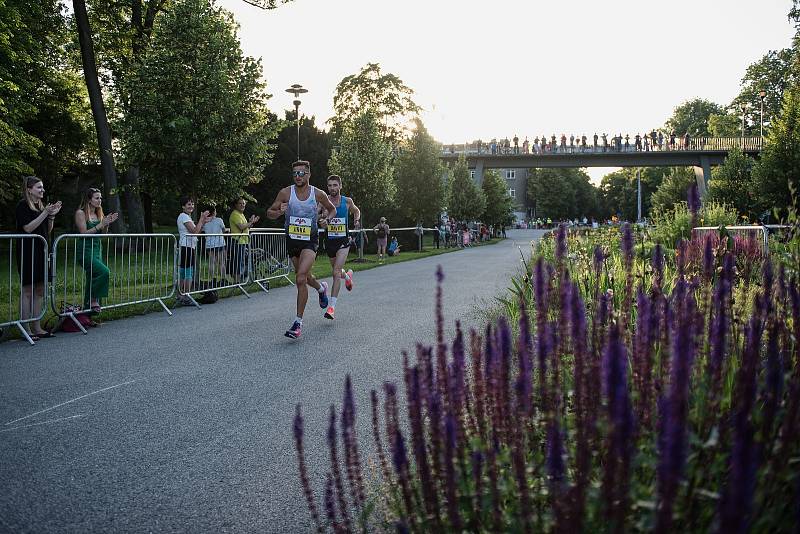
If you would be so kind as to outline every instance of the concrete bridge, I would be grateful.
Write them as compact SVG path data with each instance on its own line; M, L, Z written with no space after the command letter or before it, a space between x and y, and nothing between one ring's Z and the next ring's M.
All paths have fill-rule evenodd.
M494 154L485 143L477 144L443 145L441 159L448 163L454 163L461 155L465 155L470 169L475 169L475 179L481 183L484 169L543 168L620 167L667 167L690 166L694 168L701 194L705 193L712 166L721 165L732 148L741 148L745 154L755 157L760 155L763 143L762 138L737 138L700 138L690 139L688 145L671 149L664 145L662 149L638 150L633 146L595 146L563 145L554 147L552 151L546 150L524 153L522 147L505 151L498 149Z

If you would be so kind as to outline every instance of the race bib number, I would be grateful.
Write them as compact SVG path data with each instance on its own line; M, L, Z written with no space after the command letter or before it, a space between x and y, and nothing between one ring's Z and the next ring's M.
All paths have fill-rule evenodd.
M344 218L333 218L328 221L327 232L329 238L335 238L346 237L346 226Z
M311 218L290 216L289 221L288 233L290 238L296 240L309 241L311 236Z

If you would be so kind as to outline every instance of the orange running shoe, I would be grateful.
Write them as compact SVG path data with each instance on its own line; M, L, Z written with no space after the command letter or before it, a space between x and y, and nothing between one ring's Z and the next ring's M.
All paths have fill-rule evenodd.
M324 318L326 318L332 320L334 319L334 307L330 306L328 306L324 314Z

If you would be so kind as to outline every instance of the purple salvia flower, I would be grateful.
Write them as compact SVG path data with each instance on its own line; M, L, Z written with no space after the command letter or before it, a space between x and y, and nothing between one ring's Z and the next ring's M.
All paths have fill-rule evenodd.
M532 341L530 333L530 327L528 314L524 299L520 299L520 316L519 323L520 333L518 338L517 351L518 355L519 371L515 385L515 389L517 401L517 408L516 412L518 418L517 425L523 425L532 415L532 403L531 399L532 389L532 366L531 361Z
M683 239L679 239L676 248L676 270L677 270L679 279L683 279L685 274L686 267L688 246L687 245L687 241Z
M688 394L695 349L694 339L696 312L696 308L687 283L680 278L673 293L675 312L672 336L673 340L670 385L664 431L664 457L660 458L659 481L659 506L656 530L663 532L671 531L672 524L672 509L683 472L686 457L687 437Z
M567 253L567 225L564 223L560 223L556 231L555 242L556 240L555 253L555 257L556 263L560 271Z
M643 426L650 426L646 418L649 414L649 407L651 400L652 358L651 347L651 310L650 301L644 293L644 288L640 285L637 291L637 319L633 361L633 381L638 395L637 412L637 417Z
M492 506L492 523L491 530L495 532L499 532L503 531L502 527L501 498L498 485L498 469L496 455L497 453L494 447L490 446L486 454L487 464L487 470L489 475L490 491Z
M703 263L703 270L704 282L707 284L711 283L714 271L715 263L715 259L713 246L714 242L714 234L707 234L704 240Z
M442 462L444 446L443 421L443 412L442 399L435 390L431 395L431 399L430 404L431 408L428 419L428 433L430 437L431 453L431 470L435 488L444 487L444 475Z
M323 532L324 530L322 526L308 475L304 452L304 422L300 404L296 404L296 412L293 424L293 430L298 458L299 473L305 498L318 532Z
M455 532L460 532L462 529L461 517L459 511L454 460L456 449L457 436L455 419L449 414L445 419L445 436L444 459L445 485L445 491L447 499L447 510L449 523L448 528Z
M589 478L591 463L590 431L588 427L589 416L587 412L587 360L588 356L587 333L585 306L578 287L574 286L571 293L571 313L570 320L574 359L574 407L576 430L576 465L575 484L570 501L572 505L569 515L573 520L573 530L580 530L580 521L584 514L585 494Z
M346 376L344 397L343 404L342 427L342 436L345 449L346 464L348 467L348 478L351 485L351 494L357 507L363 507L365 500L365 495L360 456L355 428L356 411L353 393L351 377L348 372Z
M397 427L392 438L392 453L393 463L397 477L401 487L401 493L405 506L406 515L412 527L415 528L414 515L415 504L409 478L409 469L405 443L402 433ZM401 516L401 520L406 519Z
M334 496L334 485L331 473L329 471L326 475L326 480L324 494L324 504L327 518L334 532L338 532L341 528L337 518L335 501ZM325 532L321 527L317 530L320 532Z
M728 313L728 307L731 294L734 258L730 252L726 252L723 258L723 269L715 285L712 300L713 315L710 325L710 333L709 337L710 351L708 362L708 373L712 383L711 389L712 409L715 405L721 388L721 374L723 362L727 347L727 337L730 321Z
M337 448L336 435L336 413L335 406L331 404L330 409L328 434L327 434L330 459L336 497L341 515L343 524L346 530L351 530L351 524L349 514L349 507L346 498L340 467Z
M757 298L753 315L746 329L745 349L742 355L742 361L737 373L733 403L733 444L728 462L729 468L727 482L722 493L723 497L720 503L720 512L719 533L746 532L748 529L755 485L755 475L757 467L753 425L751 420L753 407L755 403L756 379L761 341L761 330L762 299Z
M409 415L411 431L411 440L423 497L423 503L429 516L434 517L438 520L438 502L437 491L430 471L426 446L426 438L421 407L422 403L420 396L420 379L418 367L410 369L409 410Z
M595 245L593 253L593 269L599 283L599 278L602 271L603 266L606 256L603 251L602 247L599 245Z
M497 405L501 425L501 434L506 443L510 442L510 423L513 412L511 404L510 383L511 385L510 377L511 355L512 350L511 331L506 318L501 316L498 320L498 327L496 331L500 360Z
M701 208L701 202L697 184L693 183L688 189L687 198L687 205L691 215L691 225L693 229L698 226L699 212Z
M527 450L525 444L525 424L518 421L512 430L513 436L513 442L510 448L511 459L519 497L519 515L522 522L523 531L528 532L532 531L531 504L530 491L526 471L527 468L526 455Z
M561 492L561 487L565 477L564 447L563 438L558 420L558 417L553 417L548 425L546 448L546 462L548 474L553 484L554 491L552 496L557 499Z
M486 390L487 384L485 376L485 368L483 364L485 360L484 355L481 350L482 341L479 335L473 330L471 334L473 386L475 411L475 424L478 436L484 441L486 440L486 416L487 397Z
M664 258L662 246L657 243L653 249L652 260L652 267L654 275L653 284L653 294L656 295L660 294L663 287L664 265Z
M783 393L783 379L784 375L782 350L779 344L781 325L778 321L772 321L769 331L767 348L766 373L764 388L762 395L763 400L761 438L762 446L773 443L773 426ZM762 457L766 451L762 451Z
M625 222L622 228L621 243L621 250L626 270L629 269L633 262L634 248L634 242L632 228L629 222Z
M628 356L618 325L611 325L608 341L605 348L603 361L604 375L603 388L606 399L607 417L609 428L607 455L603 480L603 492L607 517L612 523L610 530L623 530L628 496L628 478L634 427L632 409L629 395L627 379Z
M384 390L386 397L384 408L385 422L387 441L389 444L391 449L396 432L398 428L399 420L399 413L397 401L397 388L395 384L390 382L384 382Z
M765 259L762 266L762 280L763 302L762 306L764 311L764 316L768 317L772 314L773 306L773 302L772 297L774 281L774 274L771 261L768 255Z
M389 484L392 480L387 461L383 444L380 433L378 415L379 400L376 392L373 388L370 393L371 406L373 438L375 442L379 463L384 480Z

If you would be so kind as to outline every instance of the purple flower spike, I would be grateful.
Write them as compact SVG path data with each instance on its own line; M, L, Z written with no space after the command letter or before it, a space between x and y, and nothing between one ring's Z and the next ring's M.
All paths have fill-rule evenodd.
M298 466L301 483L306 501L318 532L323 532L319 514L314 496L311 487L304 455L304 445L303 441L304 433L304 422L300 404L296 404L296 414L293 423L293 428L296 448L298 456Z
M621 245L621 249L626 266L632 264L633 258L634 242L631 224L626 222L623 226L622 230Z
M460 532L462 528L461 520L459 512L454 459L457 446L456 439L456 423L453 417L449 415L445 417L445 452L444 456L445 462L445 487L447 499L447 510L450 529L455 532Z
M689 210L692 215L692 227L696 226L697 219L701 206L701 202L700 198L697 184L693 183L689 188L687 194L687 205Z
M558 265L562 264L567 252L567 226L565 223L561 223L558 227L556 234L556 240L555 259Z
M596 277L601 273L604 261L605 261L606 257L601 246L599 245L595 245L593 253L593 266Z

